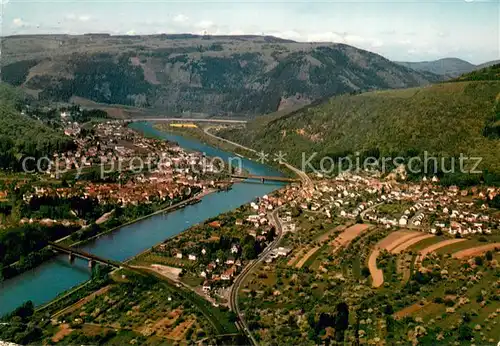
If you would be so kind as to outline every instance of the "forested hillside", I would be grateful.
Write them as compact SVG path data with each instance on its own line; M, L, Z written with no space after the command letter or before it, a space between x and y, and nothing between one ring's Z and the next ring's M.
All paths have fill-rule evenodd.
M469 73L458 78L457 80L466 81L481 81L496 80L500 81L500 64L496 64L480 70ZM485 126L483 131L483 135L491 139L500 139L500 92L497 96L497 100L494 111L486 120Z
M36 158L49 155L72 148L74 145L73 141L67 137L61 132L53 129L34 119L21 114L22 96L14 89L4 84L0 84L0 169L18 171L22 169L22 158L28 156L36 157Z
M496 80L500 80L500 64L497 64L487 67L461 76L456 79L458 81L475 81Z
M317 165L320 157L327 156L334 158L351 155L358 151L364 156L421 156L426 150L429 154L441 157L459 157L460 153L470 156L483 157L481 168L489 173L466 178L472 183L482 179L499 179L490 173L500 173L500 140L498 134L500 81L491 80L478 82L453 82L434 85L429 87L390 91L371 92L358 95L346 95L335 97L321 104L304 108L288 115L262 118L251 122L246 129L240 130L234 129L220 132L222 136L251 147L271 153L282 151L287 153L287 160L300 167L302 151L309 157L313 152L318 152L317 159L312 161Z

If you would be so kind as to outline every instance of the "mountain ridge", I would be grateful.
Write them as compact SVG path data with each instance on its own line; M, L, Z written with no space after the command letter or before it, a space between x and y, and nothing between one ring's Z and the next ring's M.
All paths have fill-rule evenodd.
M500 102L500 64L475 73L458 80L415 88L369 92L356 95L335 96L322 103L302 108L288 114L260 117L248 123L246 129L226 129L217 133L222 137L267 153L285 152L289 163L301 168L303 161L302 152L307 156L318 153L313 161L317 166L321 157L336 158L355 155L359 151L362 156L389 157L419 157L426 152L432 156L446 160L464 155L482 158L481 167L484 175L458 175L453 177L462 183L479 183L481 179L486 180L493 174L496 184L500 184Z
M2 41L2 79L12 84L21 86L32 95L50 101L67 101L74 95L101 103L120 104L152 108L173 113L196 112L211 115L245 115L262 114L292 107L335 95L346 93L427 85L440 80L439 76L425 72L418 72L396 64L377 54L343 44L327 43L304 43L267 36L200 36L192 35L116 36L93 34L77 36L52 35L9 37Z
M444 76L449 79L455 78L461 75L468 73L499 63L500 60L490 61L476 65L462 59L450 57L448 58L443 58L435 60L411 62L395 61L397 63L403 66L422 72L430 72L435 74Z

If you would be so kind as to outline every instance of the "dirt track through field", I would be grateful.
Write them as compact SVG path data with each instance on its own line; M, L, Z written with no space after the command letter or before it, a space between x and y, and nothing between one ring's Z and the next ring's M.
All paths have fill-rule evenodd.
M67 323L63 324L62 323L59 327L59 330L52 336L51 340L52 342L57 343L62 340L67 336L72 333L73 329L71 329L69 324Z
M412 231L408 231L404 230L405 231L396 231L391 233L377 243L377 246L381 248L386 249L392 246L392 244L399 244L399 240L408 235L419 234L419 232Z
M461 259L478 255L481 255L486 252L491 250L495 250L496 248L500 249L500 243L492 243L494 244L489 244L472 248L467 249L454 253L452 257L454 258Z
M334 248L333 252L335 252L341 247L346 246L354 239L363 232L370 228L372 225L362 224L356 224L346 229L332 241L328 244ZM299 269L306 263L308 259L316 253L321 247L321 245L313 248L308 251L294 266ZM333 230L324 234L316 239L315 241L323 242L327 241L330 235L336 231L342 230L346 226L338 226ZM287 264L290 265L290 260Z
M405 308L393 314L393 317L397 320L398 320L407 316L409 316L414 313L422 309L432 303L429 302L427 303L422 305L418 303L416 303Z
M310 250L296 263L295 267L299 269L302 268L302 267L309 258L314 255L314 253L320 249L320 248L318 245Z
M370 273L372 277L372 286L375 287L380 287L384 282L383 271L377 267L377 263L376 263L378 255L379 255L380 251L379 249L376 249L371 252L368 262L368 265Z
M56 313L52 316L52 319L55 319L62 315L68 314L73 312L80 308L85 304L97 297L108 292L113 286L114 285L108 285L81 299L77 302L76 303L65 308Z
M295 256L290 259L287 263L288 266L292 266L295 262L295 267L300 269L304 264L315 252L319 250L321 246L316 246L308 251L308 252L304 254L305 248L300 249ZM336 232L344 230L347 227L344 225L340 225L329 231L321 235L314 240L316 242L322 243L328 240L329 237Z
M395 242L402 237L406 236L409 233L406 231L397 231L390 234L378 242L375 246L369 257L368 263L368 267L372 278L372 287L379 287L383 284L384 280L383 275L383 271L377 267L377 259L381 249L385 249Z

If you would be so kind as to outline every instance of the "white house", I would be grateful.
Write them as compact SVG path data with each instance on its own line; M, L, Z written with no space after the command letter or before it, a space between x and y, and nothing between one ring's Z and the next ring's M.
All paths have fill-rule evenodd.
M205 282L204 280L203 286L202 288L204 292L207 292L211 290L211 286L209 281L207 279Z
M399 221L399 225L402 226L406 226L408 222L408 219L404 217L402 217Z
M283 247L278 247L276 252L277 254L278 255L283 256L287 256L291 251L291 249Z

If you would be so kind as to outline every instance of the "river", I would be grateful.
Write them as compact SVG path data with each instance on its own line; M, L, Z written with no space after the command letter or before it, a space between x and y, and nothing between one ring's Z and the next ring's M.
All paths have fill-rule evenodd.
M164 240L180 233L193 225L222 213L227 212L275 190L281 186L275 183L253 184L237 183L228 191L214 193L203 197L202 202L168 213L161 213L123 227L110 234L101 237L81 248L86 251L105 258L121 261L128 259ZM76 259L70 264L66 255L60 255L51 260L44 263L32 270L0 283L0 315L8 313L27 300L31 300L37 306L45 303L53 299L61 293L88 280L90 276L90 271L85 260ZM235 155L207 145L196 140L156 130L150 123L132 123L131 127L145 134L176 142L183 148L203 152L208 156L219 157L225 160ZM251 174L270 176L281 175L277 171L267 166L242 158L243 168Z

